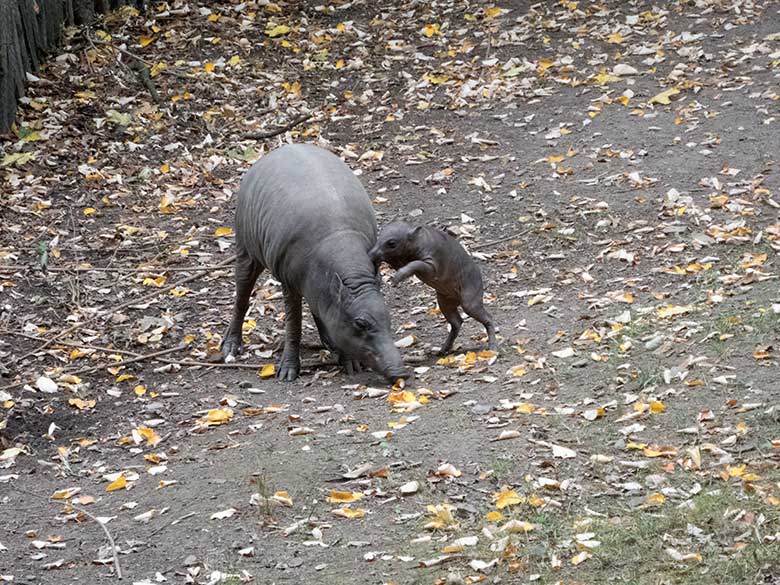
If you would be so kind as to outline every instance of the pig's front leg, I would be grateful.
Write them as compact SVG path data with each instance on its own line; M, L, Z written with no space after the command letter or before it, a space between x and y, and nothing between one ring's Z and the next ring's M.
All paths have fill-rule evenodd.
M290 291L287 287L283 287L285 306L285 339L284 348L277 376L281 381L293 381L298 377L300 370L300 345L302 333L302 296L296 292Z
M435 276L436 270L434 265L428 261L420 260L416 260L407 264L395 272L390 281L393 286L397 286L402 281L414 275L418 277L421 280L430 280Z

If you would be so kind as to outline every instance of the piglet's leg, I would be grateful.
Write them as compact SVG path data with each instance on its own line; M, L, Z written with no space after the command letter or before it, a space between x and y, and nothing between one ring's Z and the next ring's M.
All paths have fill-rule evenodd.
M437 292L437 301L440 309L450 326L450 332L444 344L438 354L445 355L449 353L460 330L462 323L462 318L458 310L458 300L445 297Z
M412 276L415 275L422 280L431 279L435 276L435 268L432 263L420 260L416 260L407 264L398 270L396 272L391 278L391 283L395 285Z
M300 345L302 333L302 298L300 294L283 287L286 314L285 335L285 343L277 377L283 381L293 381L298 377L300 370Z
M464 310L469 316L483 324L488 335L489 349L495 352L498 348L495 330L492 317L484 307L481 298L474 301L464 302L462 306Z
M232 320L222 342L222 352L226 362L234 361L236 356L242 351L242 331L243 321L249 306L251 294L256 281L263 267L253 260L245 250L239 249L235 264L235 272L236 294Z

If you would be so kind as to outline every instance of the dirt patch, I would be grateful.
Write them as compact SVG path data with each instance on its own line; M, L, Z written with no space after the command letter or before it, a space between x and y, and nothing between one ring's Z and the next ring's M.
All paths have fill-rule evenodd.
M4 420L0 486L0 581L30 584L117 580L105 534L81 510L102 519L115 540L125 581L145 583L445 583L508 582L766 583L778 580L780 417L777 410L780 307L776 279L780 232L778 7L774 2L701 2L641 2L479 3L309 4L197 3L161 5L142 17L129 12L105 22L94 49L78 35L31 87L16 134L3 142L0 249L0 400ZM312 319L304 317L305 371L293 385L260 378L261 368L277 359L284 321L280 287L265 273L258 283L246 325L247 369L212 366L234 296L230 267L216 267L232 254L233 195L250 162L282 142L316 141L344 156L373 197L380 224L394 217L448 228L472 251L485 275L487 306L498 322L501 345L497 355L485 354L484 328L466 319L454 354L441 361L432 353L448 332L432 291L416 281L384 289L398 338L415 336L404 355L418 373L406 393L391 393L372 372L346 378L320 349ZM118 46L143 59L164 102L156 105L130 69ZM313 119L265 143L241 139L248 132L272 130L311 110ZM183 344L181 351L128 365L123 361ZM183 285L146 296L197 274Z

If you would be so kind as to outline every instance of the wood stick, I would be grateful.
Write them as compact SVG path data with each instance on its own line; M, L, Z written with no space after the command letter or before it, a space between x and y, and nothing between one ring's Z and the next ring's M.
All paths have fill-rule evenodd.
M19 357L14 358L10 362L11 366L45 349L60 339L70 334L107 313L107 311L100 311L88 317L84 320L66 329L50 338L37 348ZM115 313L125 309L130 305L142 303L170 290L199 278L203 275L200 274L194 274L176 283L156 290L138 299L129 300L110 310L110 312ZM234 255L221 263L214 266L214 270L220 269L234 262L236 256Z
M165 355L179 351L187 348L187 344L181 344L174 347L161 350L147 354L138 355L133 358L119 362L109 362L98 365L73 372L64 372L75 375L82 375L87 374L110 367L117 367L124 366L143 361L151 360L163 355Z
M296 126L309 120L314 115L310 114L306 114L294 119L284 126L271 131L253 133L249 133L242 136L242 139L247 140L264 140L284 133L290 130Z

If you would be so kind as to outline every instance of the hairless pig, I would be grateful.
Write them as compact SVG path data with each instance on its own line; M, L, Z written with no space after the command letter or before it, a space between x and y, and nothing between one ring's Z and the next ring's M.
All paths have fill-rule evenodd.
M281 282L286 310L286 338L277 377L283 380L293 381L299 374L302 309L302 298L306 299L323 343L337 354L348 375L359 369L362 363L392 381L408 376L391 335L389 314L380 291L375 268L367 253L376 240L376 221L369 197L352 171L334 154L312 145L285 145L261 158L246 174L238 191L235 225L237 252L236 266L236 298L232 320L221 347L226 361L233 361L242 348L242 326L253 287L260 273L266 268Z
M390 223L382 229L377 242L368 254L377 267L383 260L397 271L390 279L393 286L414 275L436 290L438 305L450 325L450 332L439 353L448 354L461 328L462 320L458 307L462 306L467 314L485 326L489 340L489 349L496 351L497 345L493 320L483 305L483 283L480 271L476 264L456 239L441 231L427 226L413 226L404 222Z

